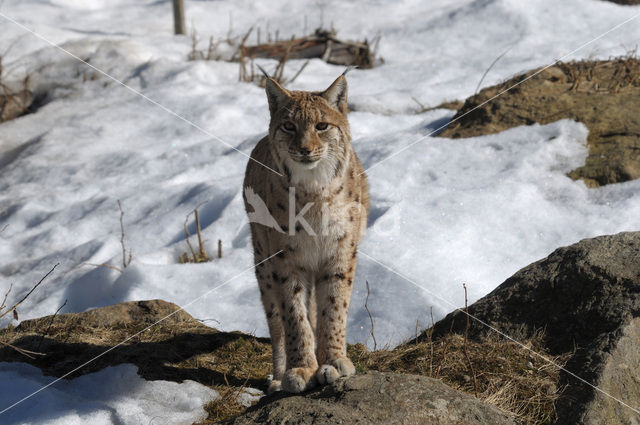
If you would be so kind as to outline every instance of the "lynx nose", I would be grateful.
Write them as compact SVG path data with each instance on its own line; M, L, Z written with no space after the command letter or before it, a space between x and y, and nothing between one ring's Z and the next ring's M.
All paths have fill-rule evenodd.
M311 152L311 150L306 147L300 147L299 149L299 153L305 156L308 156Z

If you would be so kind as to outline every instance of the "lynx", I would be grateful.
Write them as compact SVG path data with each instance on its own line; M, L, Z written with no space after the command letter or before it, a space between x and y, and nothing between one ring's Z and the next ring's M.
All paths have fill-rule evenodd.
M250 219L260 205L268 211L269 220L250 220L251 233L256 266L256 275L267 320L273 348L273 376L267 392L281 391L299 393L315 386L333 382L340 377L354 374L355 369L346 352L346 329L347 315L355 274L358 243L366 227L369 205L368 185L362 166L352 147L347 112L347 84L344 73L324 92L288 91L272 78L267 78L266 89L270 113L269 133L253 149L246 171L244 183L245 207Z

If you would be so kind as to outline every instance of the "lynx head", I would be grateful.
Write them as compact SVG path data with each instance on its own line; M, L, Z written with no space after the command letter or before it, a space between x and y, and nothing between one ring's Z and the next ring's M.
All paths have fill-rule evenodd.
M281 159L290 169L294 175L314 170L313 174L321 174L332 175L345 157L347 145L350 141L349 124L346 116L347 102L347 79L341 74L329 88L322 92L289 91L285 89L273 79L267 77L266 88L271 118L269 132L270 140Z

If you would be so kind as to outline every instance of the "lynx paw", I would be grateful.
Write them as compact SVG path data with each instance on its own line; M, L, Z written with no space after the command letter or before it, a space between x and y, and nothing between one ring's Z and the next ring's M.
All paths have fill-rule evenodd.
M270 395L276 392L278 392L282 390L282 384L280 380L271 380L269 383L267 391L267 395Z
M320 384L331 384L340 377L345 376L352 376L355 372L355 368L353 364L347 357L336 359L330 362L332 364L326 364L321 366L316 373L316 378Z
M335 367L331 365L322 365L316 373L316 379L320 385L330 384L336 381L340 376L340 375Z
M286 371L282 380L282 390L292 393L299 393L312 388L316 385L315 374L315 368L306 368L301 367L297 368L293 368Z

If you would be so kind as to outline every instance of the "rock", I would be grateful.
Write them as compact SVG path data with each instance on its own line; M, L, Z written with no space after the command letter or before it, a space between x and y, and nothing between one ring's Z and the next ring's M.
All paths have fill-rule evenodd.
M312 424L316 425L357 424L491 424L496 425L517 423L513 415L504 412L469 395L455 390L437 380L422 376L389 373L369 372L338 380L334 384L300 395L288 395L278 394L266 397L258 404L231 422L236 425L257 424Z
M0 329L0 340L23 349L46 354L29 358L6 346L0 345L0 361L18 361L27 362L39 368L47 375L62 376L79 366L86 364L69 377L98 371L106 367L127 363L135 364L139 369L139 374L146 379L160 379L180 382L188 378L206 385L259 386L265 382L270 365L270 347L268 340L234 332L222 332L206 326L172 303L160 300L126 302L79 313L67 313L24 321L14 328ZM241 363L243 356L252 360Z
M470 314L509 335L531 335L537 330L544 330L546 347L552 355L571 353L565 368L633 408L628 407L564 372L560 376L560 387L566 387L556 405L560 424L587 424L640 423L640 414L633 411L640 409L640 306L640 232L629 232L583 240L571 246L558 249L549 256L520 270L489 294L469 307ZM463 312L455 311L434 326L434 336L442 335L452 330L459 333L464 332L466 320ZM468 335L479 339L489 329L473 320Z
M175 324L181 322L190 322L195 326L203 326L176 304L157 299L150 300L126 302L90 310L82 313L69 313L57 316L57 320L69 321L80 320L85 327L102 328L110 328L135 325L150 325L162 319L165 324ZM47 316L40 318L21 322L18 329L25 330L32 328L41 328L44 323L51 323L52 316Z
M469 137L496 133L513 127L535 123L546 124L565 118L572 119L584 123L589 129L588 141L589 153L585 165L569 173L571 178L584 180L586 184L593 187L640 178L640 116L637 112L640 108L640 60L632 57L600 61L586 61L558 64L544 70L538 69L516 76L505 82L482 90L477 94L467 99L454 118L454 122L438 136L452 138ZM498 94L499 96L482 106L477 107Z

